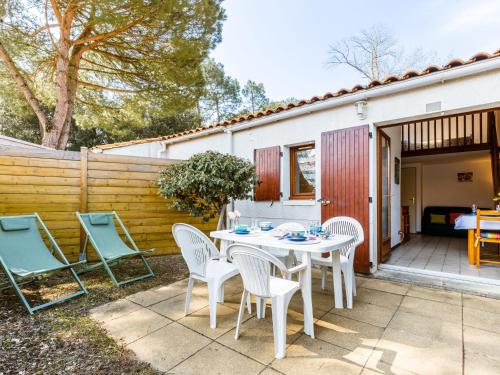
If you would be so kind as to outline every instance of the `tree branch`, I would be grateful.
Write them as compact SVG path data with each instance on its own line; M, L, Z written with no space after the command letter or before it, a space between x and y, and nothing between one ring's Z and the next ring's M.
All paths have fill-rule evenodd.
M56 0L50 0L51 6L58 21L58 24L61 25L62 23L62 16L59 8L57 4Z
M43 111L40 103L26 83L15 64L1 42L0 43L0 59L3 61L15 82L18 88L22 93L29 104L35 113L39 121L42 134L45 134L47 129L49 125L49 121L47 117Z
M91 42L86 47L87 50L98 44L97 42L101 42L112 37L120 34L130 29L136 25L143 21L144 17L139 17L141 18L136 19L130 23L124 26L125 27L118 28L107 33L99 34L75 40L73 44L76 45L88 43Z
M78 84L84 87L95 89L121 93L138 93L143 92L146 90L141 90L125 89L109 87L83 81L78 81Z

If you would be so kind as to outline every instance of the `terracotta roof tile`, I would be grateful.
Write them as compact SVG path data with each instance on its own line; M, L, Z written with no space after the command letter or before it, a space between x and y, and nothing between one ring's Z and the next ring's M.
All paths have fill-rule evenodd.
M492 54L484 52L479 52L475 54L467 60L453 59L441 67L434 65L429 66L421 72L413 70L407 71L399 77L395 76L386 77L383 81L373 80L367 86L355 85L351 90L341 89L334 93L328 92L321 96L314 96L308 100L303 99L293 103L278 105L277 107L259 111L255 113L236 117L206 126L193 129L179 133L160 137L140 140L136 140L105 145L101 145L94 147L97 149L107 149L162 140L166 140L181 137L189 134L193 134L234 124L265 116L303 106L349 94L362 90L368 90L372 88L410 79L461 66L492 58L500 57L500 48Z

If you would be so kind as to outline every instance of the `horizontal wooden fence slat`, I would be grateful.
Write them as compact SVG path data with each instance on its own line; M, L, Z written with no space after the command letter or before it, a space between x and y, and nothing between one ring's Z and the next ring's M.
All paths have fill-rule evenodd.
M215 227L216 219L205 223L199 218L194 218L186 212L180 212L171 208L168 202L158 195L157 182L160 171L166 166L179 161L160 159L115 155L105 155L88 152L87 156L78 152L21 149L8 147L0 147L0 216L38 213L69 259L74 260L78 258L83 236L75 211L96 212L117 212L140 249L156 248L155 255L179 253L171 232L172 224L179 222L188 223L207 233ZM95 252L89 248L90 260L95 260ZM122 228L117 228L119 234L124 238Z

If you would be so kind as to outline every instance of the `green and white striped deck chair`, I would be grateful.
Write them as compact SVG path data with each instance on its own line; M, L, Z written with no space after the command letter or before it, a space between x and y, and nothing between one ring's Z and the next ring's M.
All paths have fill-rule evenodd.
M83 294L88 293L73 268L74 266L84 263L82 261L70 264L37 213L31 215L0 217L0 264L9 281L0 285L0 289L12 286L27 310L31 314L38 310ZM52 301L35 306L31 306L20 289L21 285L29 283L37 277L59 270L69 270L79 287L79 291ZM46 245L42 237L37 222L45 233L51 245L51 251Z
M146 278L155 275L142 254L151 253L154 249L144 251L140 251L131 237L129 233L117 214L113 211L108 213L81 213L77 212L76 214L86 234L86 240L80 256L80 260L86 259L88 242L90 241L101 261L88 269L97 267L102 265L112 280L116 287ZM146 274L121 281L118 281L111 270L111 266L123 258L134 256L140 257L147 271ZM114 219L118 222L128 240L132 246L132 249L123 241L117 231L115 224Z

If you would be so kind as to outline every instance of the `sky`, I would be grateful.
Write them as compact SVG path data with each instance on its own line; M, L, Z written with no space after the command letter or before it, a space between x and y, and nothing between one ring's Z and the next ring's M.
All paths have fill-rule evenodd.
M227 0L223 3L227 17L223 27L223 40L210 55L224 65L226 73L243 83L250 79L264 84L268 97L277 100L293 97L300 99L352 87L356 84L365 82L357 73L346 67L331 68L326 65L329 46L342 39L357 34L361 29L376 25L382 25L388 28L408 52L418 48L436 55L438 62L446 62L452 57L467 59L479 51L494 52L500 48L500 0L421 0L417 1L401 0L358 0L354 1L326 0Z

